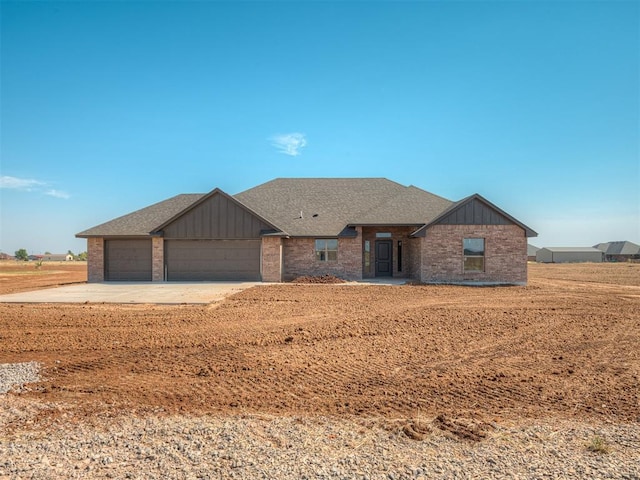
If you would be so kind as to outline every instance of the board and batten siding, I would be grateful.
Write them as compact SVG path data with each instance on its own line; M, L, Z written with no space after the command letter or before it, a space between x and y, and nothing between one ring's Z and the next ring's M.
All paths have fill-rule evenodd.
M513 222L500 213L486 205L477 199L474 199L449 214L437 223L447 225L511 225Z
M224 195L217 194L209 198L186 213L165 227L163 229L165 239L251 239L259 238L261 231L271 228L254 214Z

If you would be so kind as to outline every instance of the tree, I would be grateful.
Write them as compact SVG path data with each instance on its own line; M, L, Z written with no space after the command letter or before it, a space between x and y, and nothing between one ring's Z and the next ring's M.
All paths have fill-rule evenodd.
M80 261L87 261L87 251L80 253L74 257L75 260Z
M43 254L47 255L51 255L51 252L49 251L45 251L45 253Z
M16 260L27 261L28 259L28 254L26 250L26 249L23 248L16 251L15 252L15 256Z

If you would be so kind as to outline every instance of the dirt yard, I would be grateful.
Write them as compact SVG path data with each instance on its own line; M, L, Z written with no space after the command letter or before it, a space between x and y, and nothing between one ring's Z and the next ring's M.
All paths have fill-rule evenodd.
M253 414L354 416L395 418L415 415L476 417L486 421L545 418L623 422L640 422L640 265L634 264L530 265L530 286L490 288L442 286L307 285L267 285L254 288L208 306L0 304L0 363L38 361L44 366L44 381L30 386L31 391L20 396L46 404L36 422L45 425L63 411L77 418L128 412ZM0 293L79 281L87 275L71 264L68 273L51 273L46 266L40 271L18 276L0 267Z
M87 282L87 262L44 262L40 265L35 262L28 262L6 261L0 261L0 295L60 286L69 284Z

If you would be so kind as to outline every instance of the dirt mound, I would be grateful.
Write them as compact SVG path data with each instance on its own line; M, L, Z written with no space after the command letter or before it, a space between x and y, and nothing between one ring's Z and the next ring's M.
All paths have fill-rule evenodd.
M299 276L290 283L315 284L335 284L346 283L346 281L338 277L332 275L328 275L312 276Z

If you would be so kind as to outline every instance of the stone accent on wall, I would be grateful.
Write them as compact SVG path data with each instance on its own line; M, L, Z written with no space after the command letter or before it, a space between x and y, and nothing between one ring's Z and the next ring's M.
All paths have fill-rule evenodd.
M282 282L282 263L283 239L279 237L262 237L262 250L261 254L262 268L262 282Z
M157 282L161 282L165 280L164 267L164 238L160 237L152 237L152 281Z
M490 284L494 283L515 284L527 284L527 240L524 229L516 225L433 225L426 230L426 237L420 239L422 244L422 260L420 280L427 283L467 283ZM485 238L485 272L463 272L463 238Z
M87 239L87 257L88 279L89 283L104 282L104 239L100 237L92 237Z
M362 238L359 230L356 238L338 238L338 261L320 261L316 259L315 244L315 238L291 238L283 240L283 252L284 258L283 267L283 280L289 281L301 276L309 276L332 275L347 280L362 280Z

